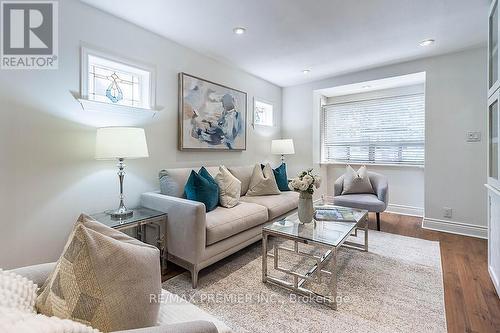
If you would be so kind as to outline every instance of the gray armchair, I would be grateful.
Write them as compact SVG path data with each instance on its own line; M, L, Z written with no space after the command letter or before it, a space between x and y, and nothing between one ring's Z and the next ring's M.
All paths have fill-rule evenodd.
M368 175L375 194L350 194L342 195L343 188L344 176L340 176L334 183L334 204L336 205L355 208L364 209L368 210L370 212L375 212L377 219L377 230L380 230L380 213L386 210L388 203L388 182L386 177L380 174L373 172L368 172Z

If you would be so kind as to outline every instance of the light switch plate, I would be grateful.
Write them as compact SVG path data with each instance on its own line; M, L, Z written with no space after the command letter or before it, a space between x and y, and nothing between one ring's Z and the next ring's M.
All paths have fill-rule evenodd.
M452 218L452 208L448 207L443 207L443 217L448 218Z
M481 140L481 132L479 131L467 131L466 136L467 143L468 142L480 142Z

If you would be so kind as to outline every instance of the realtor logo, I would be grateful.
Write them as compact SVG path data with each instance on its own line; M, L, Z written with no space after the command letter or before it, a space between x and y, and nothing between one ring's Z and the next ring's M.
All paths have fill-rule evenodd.
M58 65L58 6L58 1L6 1L1 1L1 58L0 68L5 69L57 69Z

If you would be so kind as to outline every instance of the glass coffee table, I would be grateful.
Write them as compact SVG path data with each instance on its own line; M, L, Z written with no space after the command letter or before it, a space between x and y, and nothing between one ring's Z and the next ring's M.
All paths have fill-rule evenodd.
M327 304L333 309L337 309L337 250L342 246L368 252L368 211L364 210L328 205L315 205L315 219L310 223L304 224L299 222L297 213L288 216L284 219L273 222L264 226L262 233L263 238L262 259L262 281L271 283L312 298L316 301ZM315 263L306 273L302 273L295 269L286 268L281 265L280 251L286 252L289 257L302 257ZM321 294L305 287L306 282L318 281L327 285L327 293ZM322 255L307 253L299 250L299 243L312 245L326 250ZM287 247L277 243L273 245L273 251L269 252L268 247L268 240L270 236L282 240L293 241L293 248ZM273 269L291 277L288 281L268 273L268 257L274 261ZM364 230L364 245L347 240L351 236L357 236L358 229ZM326 267L327 263L331 270L327 272Z

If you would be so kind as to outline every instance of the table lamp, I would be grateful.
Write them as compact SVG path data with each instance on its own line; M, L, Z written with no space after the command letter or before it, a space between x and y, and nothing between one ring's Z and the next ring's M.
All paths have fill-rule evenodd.
M284 154L285 155L295 154L294 148L293 139L282 139L280 140L272 140L271 151L272 155L273 154L281 155L281 160L283 164L285 160Z
M118 160L117 168L119 169L118 174L120 186L120 201L118 209L110 213L112 218L123 219L133 216L133 211L126 208L124 203L123 186L123 182L125 174L124 170L125 166L124 159L133 159L149 157L145 133L144 129L131 127L106 127L97 129L95 158L99 160Z

